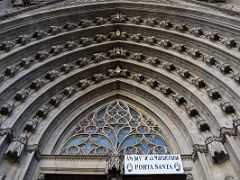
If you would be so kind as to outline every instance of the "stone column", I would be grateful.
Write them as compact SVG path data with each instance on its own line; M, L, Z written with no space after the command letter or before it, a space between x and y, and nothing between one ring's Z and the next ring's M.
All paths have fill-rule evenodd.
M210 165L209 167L209 162L208 162L205 154L200 152L197 153L198 157L198 158L201 164L205 175L207 180L214 180L211 170Z
M240 146L236 141L233 136L226 135L226 140L227 142L230 146L234 154L235 159L237 160L238 164L240 164L240 155L239 157L240 153Z

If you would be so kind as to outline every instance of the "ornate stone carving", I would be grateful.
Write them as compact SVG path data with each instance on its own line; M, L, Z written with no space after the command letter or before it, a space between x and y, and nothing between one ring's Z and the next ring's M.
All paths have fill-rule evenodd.
M206 35L209 40L215 42L215 41L219 41L220 37L219 37L218 33L214 32L209 32L211 33L207 33Z
M156 18L148 18L144 20L144 24L146 25L153 26L158 24L158 21L157 23Z
M102 42L107 40L107 36L102 34L96 34L94 40L98 43Z
M170 21L166 20L165 21L161 21L160 24L161 27L168 29L172 27L173 27L173 25Z
M202 29L203 28L197 27L190 30L191 35L192 33L193 35L198 37L203 35L204 33Z
M50 51L49 52L54 55L61 54L59 53L63 52L63 48L65 47L61 45L57 45L55 46L51 46Z
M153 88L159 87L157 86L160 84L159 81L158 81L154 79L148 79L146 82L147 84Z
M12 102L8 102L10 103L7 103L1 106L0 109L0 114L7 116L9 116L12 111L14 107L14 103Z
M91 83L92 82L86 79L83 79L78 82L78 87L83 90L84 89L88 87Z
M193 175L189 173L190 174L186 174L186 178L184 179L189 180L194 180Z
M181 75L182 78L186 79L190 78L191 75L189 71L185 69L181 69L176 72Z
M111 32L109 36L111 40L117 40L126 39L128 36L126 32L121 32L118 28L115 32Z
M160 91L162 92L167 96L168 96L173 93L173 90L169 87L165 85L160 85Z
M47 33L42 30L37 30L33 33L32 37L38 39L40 39L47 35Z
M27 133L22 133L19 137L14 139L13 142L11 142L6 152L6 156L10 159L14 161L17 161L21 156L25 148L27 141L28 136Z
M223 64L222 64L220 68L221 72L225 73L223 74L228 74L232 72L233 71L230 65L226 63L225 63Z
M51 26L50 25L49 30L48 32L54 35L60 33L62 31L62 27L56 26Z
M6 68L4 72L5 75L11 77L15 75L15 74L18 70L18 68L14 66L10 66Z
M208 125L207 121L200 116L198 115L196 118L197 125L200 130L201 131L205 131L210 130L209 123Z
M186 108L186 110L190 117L195 117L199 115L199 114L198 110L193 106L187 105L185 106Z
M52 81L58 76L59 72L55 70L52 70L48 72L47 73L45 76L46 79Z
M221 99L221 96L218 90L216 89L210 89L207 91L209 96L212 100L217 100Z
M126 17L127 16L120 13L115 13L117 14L111 15L110 21L113 23L125 23L127 19Z
M81 46L87 46L93 43L93 40L92 39L87 37L84 37L80 39L79 43L83 45Z
M226 114L230 114L235 113L235 110L233 106L230 102L221 102L220 105L222 109Z
M69 97L74 94L75 90L75 88L71 86L70 87L66 87L63 91L63 94L68 97Z
M72 41L66 41L64 47L68 50L72 50L78 46L76 42Z
M35 58L40 61L42 61L46 59L49 55L50 54L46 51L40 51L36 53Z
M22 36L18 36L16 42L22 45L24 45L31 41L31 37L27 35L20 35Z
M202 52L201 54L200 50L192 49L190 51L189 49L189 54L195 59L200 58L202 56Z
M107 73L108 76L112 78L115 77L120 77L121 75L121 71L122 71L120 67L118 66L117 65L116 69L109 69Z
M186 99L181 95L175 94L173 97L177 104L179 105L183 105L183 104L187 103Z
M49 107L45 105L45 106L42 107L38 109L38 111L36 113L36 117L44 119L46 117L49 110Z
M68 63L67 64L63 64L61 67L61 71L65 73L68 73L73 70L74 66L72 64Z
M161 40L158 44L163 47L166 48L168 48L172 46L172 44L170 40Z
M126 77L130 77L131 74L130 71L129 71L126 69L122 69L121 72L121 77L128 78Z
M62 101L62 97L60 96L55 96L53 97L52 97L49 103L53 106L57 107L61 102Z
M159 65L161 62L159 58L157 57L150 57L148 58L147 59L147 60L150 64L155 65Z
M225 138L226 135L231 136L236 136L237 134L235 128L231 128L223 127L220 129L220 137Z
M92 25L92 22L93 21L84 19L80 21L79 25L83 28L84 28L88 27Z
M101 73L97 74L94 74L92 78L92 80L96 83L100 82L100 81L104 80L105 76L104 78L104 75Z
M92 60L96 63L107 59L107 57L105 53L95 53L94 55L93 53Z
M4 129L0 129L0 136L6 136L4 135L8 136L11 136L12 134L12 129L10 128L6 128ZM0 123L1 123L1 122L0 121Z
M143 54L144 53L132 53L130 56L131 58L136 60L139 61L143 61L145 58Z
M188 31L188 28L186 24L179 24L174 27L174 29L178 30L176 31L184 32Z
M240 73L236 73L234 76L234 80L240 84Z
M216 60L213 56L208 56L206 60L206 63L211 66L214 65L216 65L217 61Z
M130 22L136 24L141 24L143 21L141 17L139 16L135 16L130 18Z
M30 85L30 88L36 90L37 90L45 84L43 83L45 83L43 79L36 79L35 81L34 79Z
M77 62L75 63L81 67L85 66L85 65L89 64L90 60L88 58L85 57L79 58Z
M17 101L24 101L28 95L29 94L29 90L23 89L19 91L18 91L15 96L14 99Z
M76 28L77 28L77 24L70 22L66 22L64 26L62 27L68 31L72 30Z
M183 44L177 44L173 46L173 49L180 53L182 53L186 51L186 46Z
M144 42L150 44L150 45L154 45L157 41L155 37L153 36L149 36L144 38Z
M26 68L30 67L30 66L34 61L35 60L31 57L27 57L29 58L23 58L20 63L20 65L22 68Z
M15 45L16 44L10 41L3 41L5 42L1 42L0 45L0 50L5 50L3 51L8 52L14 48Z
M206 87L206 83L203 79L199 78L196 78L191 81L199 88L203 88Z
M164 63L163 67L168 71L171 72L175 70L176 68L176 66L172 63Z
M125 58L129 55L128 54L127 50L125 50L121 47L118 47L114 48L115 49L109 51L110 55L109 53L110 58L122 58L120 57Z
M206 141L208 148L210 154L214 163L218 163L218 164L223 162L229 158L228 154L222 142L220 141L222 140L216 137L212 136L206 139Z
M121 165L121 159L117 156L111 156L108 160L108 162L106 168L107 180L112 180L116 179L117 180L121 180L121 170L122 172Z
M39 118L38 117L34 117L34 118L26 123L24 129L25 131L33 133L35 130L39 122Z
M137 73L138 74L133 74L133 79L139 82L141 82L145 80L145 78L143 74Z
M107 20L105 18L101 17L97 17L95 18L95 22L97 25L101 25L107 22Z
M235 39L231 38L227 38L222 41L225 45L226 47L231 48L236 47L237 43L236 43Z
M143 41L143 38L141 34L134 34L130 37L133 41L140 42L142 39Z

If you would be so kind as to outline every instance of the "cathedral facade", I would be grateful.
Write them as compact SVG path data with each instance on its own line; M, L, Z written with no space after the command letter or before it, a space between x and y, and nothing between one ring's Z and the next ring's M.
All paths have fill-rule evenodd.
M238 1L155 0L88 0L14 1L2 0L0 4L0 180L45 180L80 179L93 180L97 179L120 180L133 179L200 180L240 180L240 174L240 6ZM124 167L124 155L181 155L184 173L180 174L146 175L126 175Z

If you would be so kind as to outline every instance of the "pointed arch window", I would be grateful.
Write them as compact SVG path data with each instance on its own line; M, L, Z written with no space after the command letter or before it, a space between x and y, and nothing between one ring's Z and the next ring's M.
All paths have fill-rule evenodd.
M73 131L70 136L67 140L60 153L62 155L108 155L141 154L171 154L172 151L167 141L165 136L162 131L150 118L140 111L128 104L120 100L115 100L107 105L92 113L79 123L79 124Z

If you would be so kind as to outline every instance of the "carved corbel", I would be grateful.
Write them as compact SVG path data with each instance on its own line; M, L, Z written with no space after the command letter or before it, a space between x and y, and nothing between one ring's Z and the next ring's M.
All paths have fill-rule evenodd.
M81 67L85 66L85 65L89 64L90 60L88 58L84 57L83 58L79 58L77 62L75 63Z
M50 54L46 51L40 51L36 53L35 58L36 59L40 61L42 61L46 59L49 55Z
M31 37L27 35L20 35L22 36L18 36L16 42L22 45L24 45L31 41Z
M78 87L82 90L88 87L88 85L89 87L91 83L92 82L86 79L83 79L78 82Z
M54 35L60 33L62 31L62 27L56 26L51 26L50 25L49 30L48 32Z
M54 55L61 54L59 53L63 52L64 46L60 45L55 45L57 46L51 46L50 51L49 52Z
M55 70L52 70L48 72L47 73L45 76L46 79L50 81L52 81L58 76L59 72Z
M112 156L108 159L106 168L107 180L121 180L122 178L122 170L121 165L122 167L122 162L120 158L117 156Z
M229 158L228 154L222 142L220 141L223 140L219 138L214 136L213 136L206 138L206 143L208 147L209 152L212 158L213 162L218 164L223 162Z
M12 141L8 147L8 148L5 154L6 154L7 158L12 159L10 160L16 161L20 158L24 150L27 143L28 135L27 133L23 133L17 138L16 138Z

